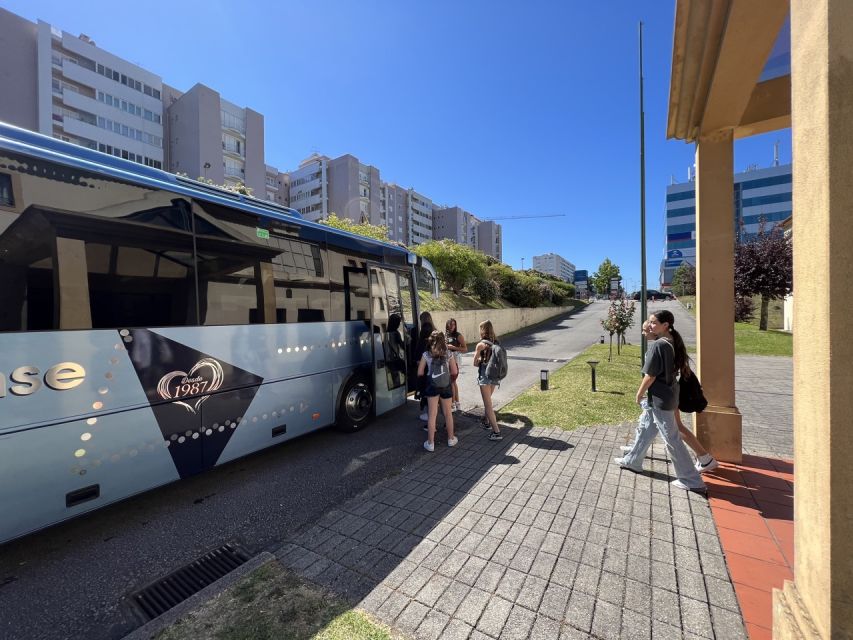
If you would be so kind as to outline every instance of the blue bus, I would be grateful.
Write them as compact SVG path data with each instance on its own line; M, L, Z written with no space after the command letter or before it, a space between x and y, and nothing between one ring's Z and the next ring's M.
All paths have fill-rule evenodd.
M414 383L419 289L438 294L433 266L406 249L306 221L292 210L0 123L0 505L0 543L326 426L356 432L372 418L403 404Z

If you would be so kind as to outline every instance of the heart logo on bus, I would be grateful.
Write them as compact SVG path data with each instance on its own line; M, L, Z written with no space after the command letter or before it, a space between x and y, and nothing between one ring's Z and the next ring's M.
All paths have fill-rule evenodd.
M174 400L174 404L180 405L195 415L201 405L210 395L221 387L224 377L223 369L220 363L212 358L202 358L188 372L180 371L173 371L163 376L157 384L157 393L165 400ZM188 401L180 400L185 397Z

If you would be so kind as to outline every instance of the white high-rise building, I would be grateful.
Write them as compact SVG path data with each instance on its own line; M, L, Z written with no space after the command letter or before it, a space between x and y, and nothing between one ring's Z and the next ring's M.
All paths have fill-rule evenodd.
M570 283L574 282L575 270L575 265L556 253L547 253L549 254L538 255L533 257L533 269L548 274L552 275Z

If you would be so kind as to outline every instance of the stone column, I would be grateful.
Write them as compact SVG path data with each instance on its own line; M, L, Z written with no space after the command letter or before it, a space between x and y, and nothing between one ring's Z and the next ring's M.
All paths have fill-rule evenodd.
M853 44L853 4L848 0L791 0L792 65L793 216L795 321L794 354L795 546L795 579L774 592L774 638L786 640L796 638L853 638L853 466L850 462L853 440L853 319L847 299L853 289L853 223Z
M705 411L696 416L696 434L705 447L718 459L730 462L740 462L742 458L741 416L735 404L734 317L734 220L733 197L733 132L729 130L699 139L696 146L696 184L697 316L698 374L709 404Z

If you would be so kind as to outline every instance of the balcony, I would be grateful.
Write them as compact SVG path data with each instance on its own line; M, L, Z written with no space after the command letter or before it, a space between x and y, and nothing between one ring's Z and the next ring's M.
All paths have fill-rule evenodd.
M224 153L232 157L237 158L243 160L245 159L245 153L240 150L242 148L236 146L226 145L223 142L222 148Z
M234 167L230 167L226 166L224 169L224 174L226 177L230 177L242 180L244 179L245 170L241 168Z

